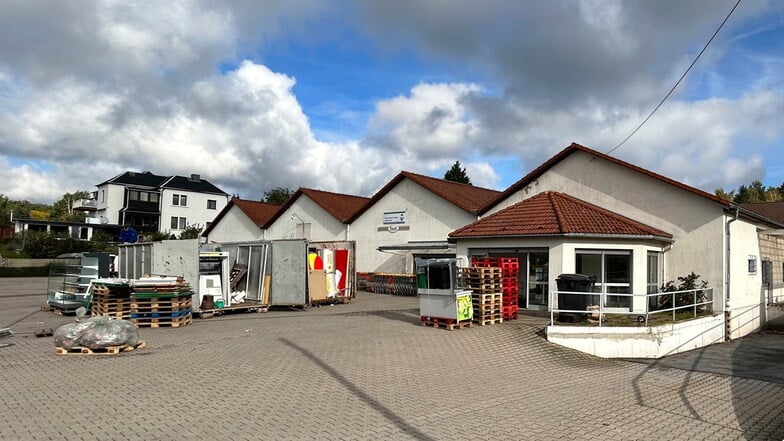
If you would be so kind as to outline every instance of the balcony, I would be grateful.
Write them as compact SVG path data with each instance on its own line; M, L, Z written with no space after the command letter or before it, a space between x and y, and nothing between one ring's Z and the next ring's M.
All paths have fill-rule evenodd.
M74 201L73 209L83 211L93 211L97 210L97 200L93 199L82 199Z

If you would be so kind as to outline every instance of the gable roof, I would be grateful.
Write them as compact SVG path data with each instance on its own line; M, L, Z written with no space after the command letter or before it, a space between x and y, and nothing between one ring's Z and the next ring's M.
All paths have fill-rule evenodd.
M482 208L479 213L480 215L486 213L493 207L511 195L521 190L548 170L570 155L576 152L583 152L632 170L707 199L727 207L731 206L731 201L724 199L712 194L656 173L594 150L576 143L573 143L542 164L527 175L512 185Z
M656 239L670 241L673 235L563 193L547 191L524 200L450 233L450 238L470 238L508 236L565 236L622 237Z
M405 171L402 171L371 197L373 198L348 221L353 222L365 211L388 193L404 179L409 179L448 202L469 213L473 213L479 210L501 193L499 191L427 176Z
M213 220L207 228L202 232L202 236L207 236L212 230L235 205L238 208L255 224L261 228L281 207L281 205L255 201L245 200L237 198L233 198L229 202Z
M186 177L177 175L171 177L161 185L161 188L177 189L203 193L210 193L214 194L227 195L225 192L205 179L203 179L198 175L193 175L190 177Z
M283 213L301 196L306 196L337 220L343 223L348 223L349 219L369 201L369 198L305 188L299 188L279 210L265 223L263 227L267 228Z
M170 177L153 174L149 171L139 172L127 171L97 185L100 186L109 183L135 186L156 188L163 184Z
M747 210L774 221L784 225L784 202L779 201L777 202L770 202L750 203L742 204L741 207Z

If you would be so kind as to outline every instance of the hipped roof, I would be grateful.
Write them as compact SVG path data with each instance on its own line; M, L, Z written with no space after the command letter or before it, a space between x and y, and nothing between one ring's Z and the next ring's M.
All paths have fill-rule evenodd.
M655 239L669 241L673 235L563 193L547 191L508 207L450 233L450 238L457 238L547 236L625 237Z

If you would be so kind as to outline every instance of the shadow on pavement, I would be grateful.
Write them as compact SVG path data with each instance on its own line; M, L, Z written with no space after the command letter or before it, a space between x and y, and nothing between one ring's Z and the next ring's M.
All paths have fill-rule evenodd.
M401 430L415 439L429 441L434 439L425 434L415 427L407 423L404 419L363 391L356 385L342 375L336 370L306 349L299 346L286 338L278 338L284 344L299 352L335 379L352 393L366 403L392 423L401 429Z

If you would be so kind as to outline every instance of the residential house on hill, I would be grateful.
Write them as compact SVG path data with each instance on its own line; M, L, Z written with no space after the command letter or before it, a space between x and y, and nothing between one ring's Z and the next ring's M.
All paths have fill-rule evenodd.
M165 232L177 235L190 226L206 227L228 203L228 194L196 173L188 177L180 176L163 176L154 174L148 171L140 172L127 171L97 185L98 189L94 194L94 200L86 201L76 208L89 211L88 223L103 223L125 225L131 225L141 232Z

